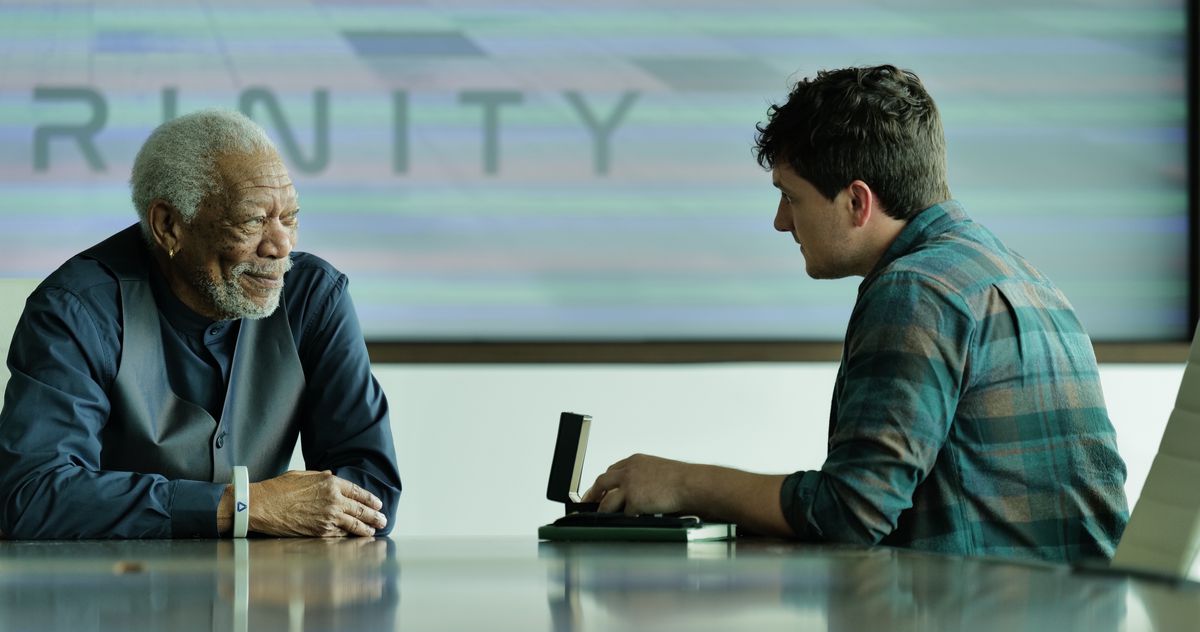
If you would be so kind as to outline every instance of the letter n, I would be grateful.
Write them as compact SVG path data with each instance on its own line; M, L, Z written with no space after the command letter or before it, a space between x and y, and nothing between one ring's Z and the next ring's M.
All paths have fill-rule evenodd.
M307 173L318 173L326 168L330 160L329 125L329 97L328 90L322 89L314 91L314 139L312 157L307 159L302 153L292 129L289 125L277 98L271 91L264 87L247 88L239 97L239 110L249 118L256 103L261 103L265 107L273 125L278 133L281 148L288 161L301 171Z

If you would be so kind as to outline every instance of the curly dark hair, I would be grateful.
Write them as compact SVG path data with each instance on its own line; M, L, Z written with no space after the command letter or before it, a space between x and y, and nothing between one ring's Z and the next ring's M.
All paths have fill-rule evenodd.
M864 180L879 197L888 216L907 221L926 208L951 198L946 179L945 139L937 107L915 74L889 65L820 71L815 78L798 81L784 104L769 107L767 123L757 124L756 149L758 163L766 169L785 163L830 200L853 180Z

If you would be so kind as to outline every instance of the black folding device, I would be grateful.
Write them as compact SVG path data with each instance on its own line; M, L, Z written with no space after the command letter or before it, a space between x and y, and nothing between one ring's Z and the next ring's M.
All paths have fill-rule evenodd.
M583 503L579 494L579 488L591 421L591 416L567 412L563 412L560 416L558 432L550 473L547 491L547 498L552 501L564 503L566 514L597 511L598 503Z

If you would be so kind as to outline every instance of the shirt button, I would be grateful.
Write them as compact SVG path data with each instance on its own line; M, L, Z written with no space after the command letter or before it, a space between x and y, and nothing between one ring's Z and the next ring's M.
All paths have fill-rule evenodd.
M214 336L220 333L221 329L220 327L213 327L209 330L209 334Z
M224 439L226 434L223 430L216 438L215 446L219 449L223 448Z

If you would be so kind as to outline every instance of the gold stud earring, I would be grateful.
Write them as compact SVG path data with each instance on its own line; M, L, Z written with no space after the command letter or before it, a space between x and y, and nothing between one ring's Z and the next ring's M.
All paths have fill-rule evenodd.
M173 259L175 252L176 251L172 248L170 248L168 254L169 258Z

